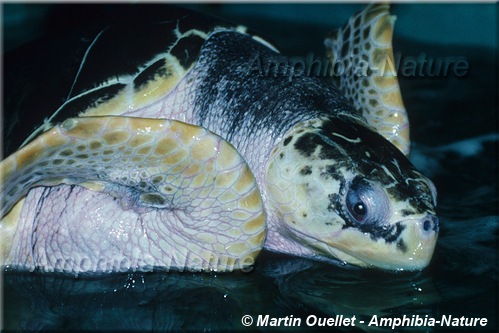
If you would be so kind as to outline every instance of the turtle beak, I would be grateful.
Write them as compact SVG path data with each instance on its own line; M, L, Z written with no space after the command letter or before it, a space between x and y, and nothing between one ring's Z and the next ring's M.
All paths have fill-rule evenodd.
M326 237L322 236L322 240L327 247L328 252L333 256L348 263L360 266L369 267L374 267L387 270L398 271L417 271L422 270L428 266L430 262L434 252L438 236L439 225L438 218L433 214L428 213L399 222L403 229L403 231L397 242L387 242L382 239L373 242L369 236L354 230L346 229L341 232L345 235L338 240L338 234Z
M438 218L432 214L426 214L426 215L415 220L411 220L406 223L401 222L407 226L406 237L404 237L404 247L400 250L404 253L403 257L405 262L400 264L399 270L421 270L428 266L432 258L438 237L439 225Z

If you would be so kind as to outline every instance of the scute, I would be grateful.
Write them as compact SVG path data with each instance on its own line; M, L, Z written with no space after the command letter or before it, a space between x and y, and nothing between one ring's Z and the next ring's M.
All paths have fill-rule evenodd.
M345 71L347 75L339 75L342 73L331 73L341 91L365 117L370 126L391 142L407 156L410 150L409 127L408 117L403 103L395 69L395 63L391 44L395 19L389 12L389 4L372 4L351 18L342 29L334 31L325 41L328 54L333 64L340 64L337 71Z
M136 76L138 72L142 71L147 63L161 54L165 53L175 43L178 38L174 32L176 25L176 21L167 21L167 22L144 24L111 26L101 31L93 38L92 43L86 51L85 57L81 61L79 72L75 80L70 97L76 96L105 84L114 78L125 78L129 76ZM126 43L120 42L126 38Z
M176 19L144 23L142 20L109 26L82 37L71 55L64 57L72 60L71 66L56 74L60 82L67 82L64 89L48 89L43 96L52 95L56 97L52 103L37 103L37 118L27 117L36 122L35 132L20 130L27 124L12 117L30 113L33 108L29 99L8 101L10 111L6 121L11 125L5 133L14 140L6 147L7 154L32 140L45 131L68 118L82 116L119 115L131 109L138 109L153 103L170 92L194 65L205 39L212 32L218 29L226 29L231 28L230 24L195 13L185 11L184 15L175 14ZM32 133L24 138L11 134L16 132ZM8 63L16 61L17 55L7 56ZM42 92L47 85L44 80L37 88ZM47 72L44 76L53 77ZM62 105L55 105L62 100Z
M120 113L120 108L115 106L124 103L127 85L123 83L118 83L103 87L97 90L88 92L76 98L70 100L63 105L49 121L53 124L60 123L71 117L76 117L82 114L88 113L88 115L92 115L93 110L105 108L108 110L106 115L116 115Z

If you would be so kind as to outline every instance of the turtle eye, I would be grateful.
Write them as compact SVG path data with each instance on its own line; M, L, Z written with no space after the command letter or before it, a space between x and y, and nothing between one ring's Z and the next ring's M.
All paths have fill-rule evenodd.
M347 207L349 212L354 219L358 222L363 222L363 221L367 214L367 209L366 205L359 196L355 192L351 191L349 191L349 193L347 197Z
M359 178L354 178L349 187L345 199L345 209L349 217L353 223L372 224L383 223L385 219L387 219L389 212L389 204L386 196L381 189L379 189L363 179Z

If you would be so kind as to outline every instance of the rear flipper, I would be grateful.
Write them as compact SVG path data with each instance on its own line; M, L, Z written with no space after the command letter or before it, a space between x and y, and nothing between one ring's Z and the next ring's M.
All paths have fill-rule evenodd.
M104 192L121 199L125 208L135 210L137 214L144 214L152 211L161 212L165 230L173 235L175 242L158 240L147 239L156 246L162 245L161 251L174 258L188 269L225 271L242 268L253 262L263 245L266 229L263 205L255 179L245 161L227 141L203 128L176 121L123 117L106 116L69 119L45 133L1 162L2 208L2 217L9 221L10 231L20 208L18 203L33 187L63 184L79 185L95 191ZM149 249L150 244L131 250L131 254ZM12 242L7 239L1 246L12 248ZM84 253L91 262L94 258L92 253ZM158 266L169 266L161 261L154 263ZM146 228L152 224L144 222Z

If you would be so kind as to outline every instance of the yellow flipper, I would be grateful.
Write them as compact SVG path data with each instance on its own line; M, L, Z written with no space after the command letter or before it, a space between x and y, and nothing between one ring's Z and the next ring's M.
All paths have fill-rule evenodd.
M173 253L176 257L196 255L196 261L188 262L186 268L194 270L226 270L240 269L253 262L263 245L266 231L264 210L258 187L251 171L236 149L225 140L204 128L176 121L112 116L69 119L45 133L1 162L2 216L8 216L13 206L23 198L31 188L38 186L52 186L60 184L75 184L118 197L127 195L126 199L136 211L162 210L173 219L182 219L179 223L183 225L177 244L183 244L184 248L173 246L162 251Z
M353 104L355 108L361 111L370 126L392 143L407 156L410 150L409 122L402 98L397 77L392 47L392 39L395 16L390 16L388 4L372 4L352 17L344 27L331 33L325 41L328 55L332 63L332 75L339 89Z

